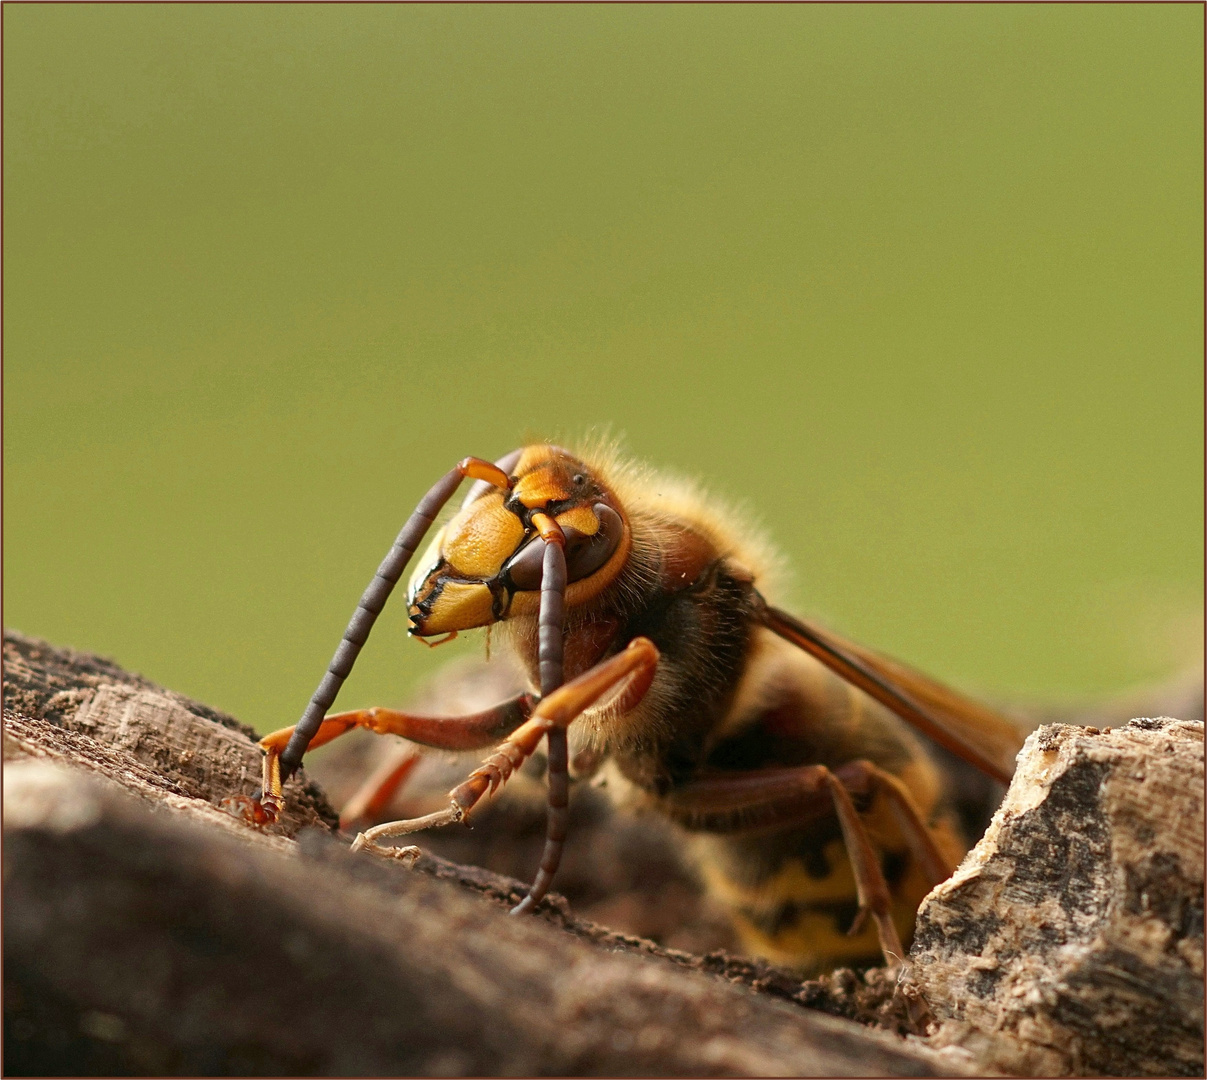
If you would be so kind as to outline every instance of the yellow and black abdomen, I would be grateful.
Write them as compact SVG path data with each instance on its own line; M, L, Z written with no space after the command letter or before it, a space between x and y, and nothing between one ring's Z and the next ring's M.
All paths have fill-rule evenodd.
M861 758L897 776L907 786L945 856L955 865L967 848L943 768L918 735L891 713L799 651L758 630L758 635L732 708L712 744L707 763L711 775L821 764L833 770ZM746 951L813 974L839 966L882 963L876 931L871 920L854 936L847 935L858 913L855 879L836 816L826 811L798 824L744 824L739 813L727 831L696 834L691 845L709 893L729 910ZM854 799L880 857L881 867L893 899L892 917L902 941L908 943L918 905L932 886L909 851L892 803L881 794Z
M728 909L745 951L809 975L844 966L871 966L884 963L874 925L870 919L855 936L848 934L859 912L854 876L836 820L828 818L808 828L760 834L741 833L698 835L692 844L708 892ZM893 898L892 917L901 939L908 946L916 910L931 886L899 836L870 827L881 854L881 867ZM941 847L957 860L965 846L949 814L932 823Z

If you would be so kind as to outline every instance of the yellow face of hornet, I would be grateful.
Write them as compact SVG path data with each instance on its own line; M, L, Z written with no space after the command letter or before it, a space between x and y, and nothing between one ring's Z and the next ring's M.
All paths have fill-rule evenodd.
M497 464L517 480L509 492L480 481L471 488L460 512L438 533L417 567L407 592L411 634L426 637L484 626L514 615L537 614L545 543L530 520L537 510L555 519L566 536L567 587L564 600L568 609L591 600L616 578L628 557L631 541L630 529L616 498L581 462L559 447L534 446L507 456Z

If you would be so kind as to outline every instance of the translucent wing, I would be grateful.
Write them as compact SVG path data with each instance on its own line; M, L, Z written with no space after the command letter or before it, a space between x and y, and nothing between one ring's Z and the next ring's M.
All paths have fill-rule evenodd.
M849 682L863 690L927 736L996 779L1008 783L1014 772L1015 758L1024 738L1018 727L1007 718L895 660L889 659L777 608L766 606L761 619L770 630L808 652Z

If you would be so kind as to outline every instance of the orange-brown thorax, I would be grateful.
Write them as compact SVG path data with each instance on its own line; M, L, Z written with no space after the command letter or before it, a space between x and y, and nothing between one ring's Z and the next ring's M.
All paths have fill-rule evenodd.
M567 585L564 602L569 611L593 599L620 575L631 550L631 531L624 511L613 492L582 462L560 448L536 444L510 455L499 464L515 479L510 490L475 487L459 513L437 534L411 580L408 598L411 634L425 637L488 625L515 615L535 615L538 610L544 543L531 519L534 513L545 513L555 520L566 536Z

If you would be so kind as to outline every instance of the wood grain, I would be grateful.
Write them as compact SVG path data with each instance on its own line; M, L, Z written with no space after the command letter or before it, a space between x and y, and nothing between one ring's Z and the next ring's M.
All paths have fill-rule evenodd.
M987 833L953 876L928 896L920 911L909 976L945 1023L935 1042L966 1045L986 1064L1005 1071L1054 1075L1202 1075L1204 1067L1204 896L1203 723L1166 719L1138 719L1111 731L1060 724L1041 728L1028 738L1013 782Z

